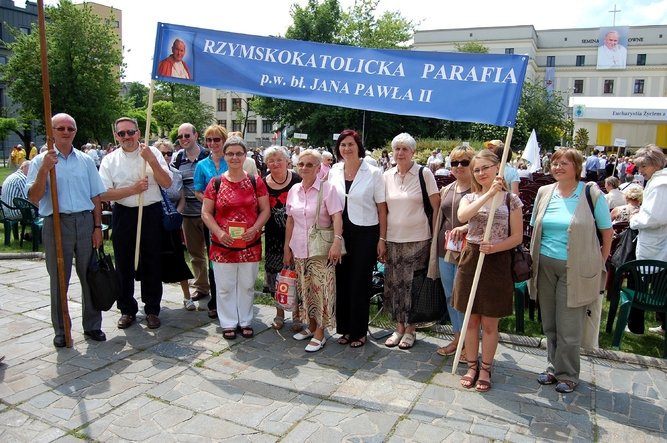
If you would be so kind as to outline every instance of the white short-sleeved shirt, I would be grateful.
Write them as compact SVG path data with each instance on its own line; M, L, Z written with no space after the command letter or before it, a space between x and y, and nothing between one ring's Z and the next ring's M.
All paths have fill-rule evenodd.
M427 217L425 213L419 175L420 165L415 162L403 178L398 173L398 168L394 167L385 172L383 176L385 183L386 202L388 207L387 228L387 241L399 243L422 241L430 239L431 235ZM427 193L430 196L439 192L433 173L428 168L424 168L423 172Z

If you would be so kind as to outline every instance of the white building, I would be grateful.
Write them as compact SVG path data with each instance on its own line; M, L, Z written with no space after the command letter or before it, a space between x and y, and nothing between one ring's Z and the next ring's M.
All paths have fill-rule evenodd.
M280 142L280 134L276 134L277 126L274 122L248 110L248 100L253 94L240 93L224 90L200 87L200 101L214 107L217 123L223 126L229 131L239 131L244 133L244 139L249 147L269 146Z
M667 25L570 29L537 30L531 25L522 26L416 31L414 38L414 49L419 50L456 52L458 43L477 42L489 48L489 53L527 54L530 58L526 77L543 79L548 88L564 92L575 122L575 131L582 127L588 129L591 145L613 146L616 139L626 140L628 146L636 147L651 143L667 148ZM618 31L617 37L622 48L622 63L616 68L604 68L602 53L605 36L612 30Z

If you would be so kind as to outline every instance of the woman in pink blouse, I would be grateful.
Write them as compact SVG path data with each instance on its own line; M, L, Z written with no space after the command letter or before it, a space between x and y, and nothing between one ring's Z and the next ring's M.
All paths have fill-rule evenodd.
M321 154L313 149L307 149L299 154L297 165L298 174L302 177L302 182L295 185L289 191L286 204L287 218L283 263L287 266L294 264L297 272L297 292L302 299L304 313L300 316L309 320L309 327L294 335L293 339L300 340L311 339L305 350L309 352L317 352L325 346L325 327L335 327L335 265L341 261L342 238L342 205L334 187L326 181L322 181L317 177L322 159ZM318 225L323 228L333 225L335 237L327 257L309 257L308 244L308 231L315 221L320 190L322 194Z

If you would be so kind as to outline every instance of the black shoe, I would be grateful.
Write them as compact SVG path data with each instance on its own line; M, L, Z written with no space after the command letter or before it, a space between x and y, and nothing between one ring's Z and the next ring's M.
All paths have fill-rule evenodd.
M161 326L161 322L158 316L154 314L147 314L146 319L148 326L148 328L153 329L159 328Z
M84 331L84 336L90 338L95 341L106 341L106 336L104 332L100 330L92 330L90 331Z
M55 336L53 340L53 345L58 348L61 348L66 346L66 341L64 336Z
M120 318L117 323L117 325L119 329L123 329L127 328L133 324L136 318L135 315L127 314L122 314Z

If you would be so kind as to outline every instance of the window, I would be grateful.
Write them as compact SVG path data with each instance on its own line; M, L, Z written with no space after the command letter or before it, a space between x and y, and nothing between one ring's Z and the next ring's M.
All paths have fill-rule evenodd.
M505 48L505 54L514 54L514 48Z
M217 124L222 126L225 127L226 125L226 120L217 120Z
M262 123L262 133L272 133L273 131L273 121L269 120L263 120Z
M573 93L578 94L582 94L584 89L584 80L582 79L576 79L578 80L574 80L574 86Z
M257 133L257 120L248 120L246 126L246 133Z
M546 66L549 67L555 67L555 56L547 56L547 62Z
M6 56L2 55L0 55L0 65L3 65L7 63L7 59Z
M603 90L604 94L613 94L614 84L614 80L604 80L604 88Z
M226 112L227 110L227 103L226 98L217 98L217 111L220 112Z
M19 27L20 32L22 32L24 34L29 35L30 33L30 28L28 27Z
M241 105L242 103L241 98L233 98L232 101L232 111L241 111L242 107Z
M238 120L232 120L232 131L242 131L242 121Z
M644 94L644 88L645 80L643 79L636 79L634 82L633 94Z
M639 66L645 66L646 64L646 54L637 54L637 60L636 64Z
M585 55L577 55L576 58L576 66L584 66L585 64Z

